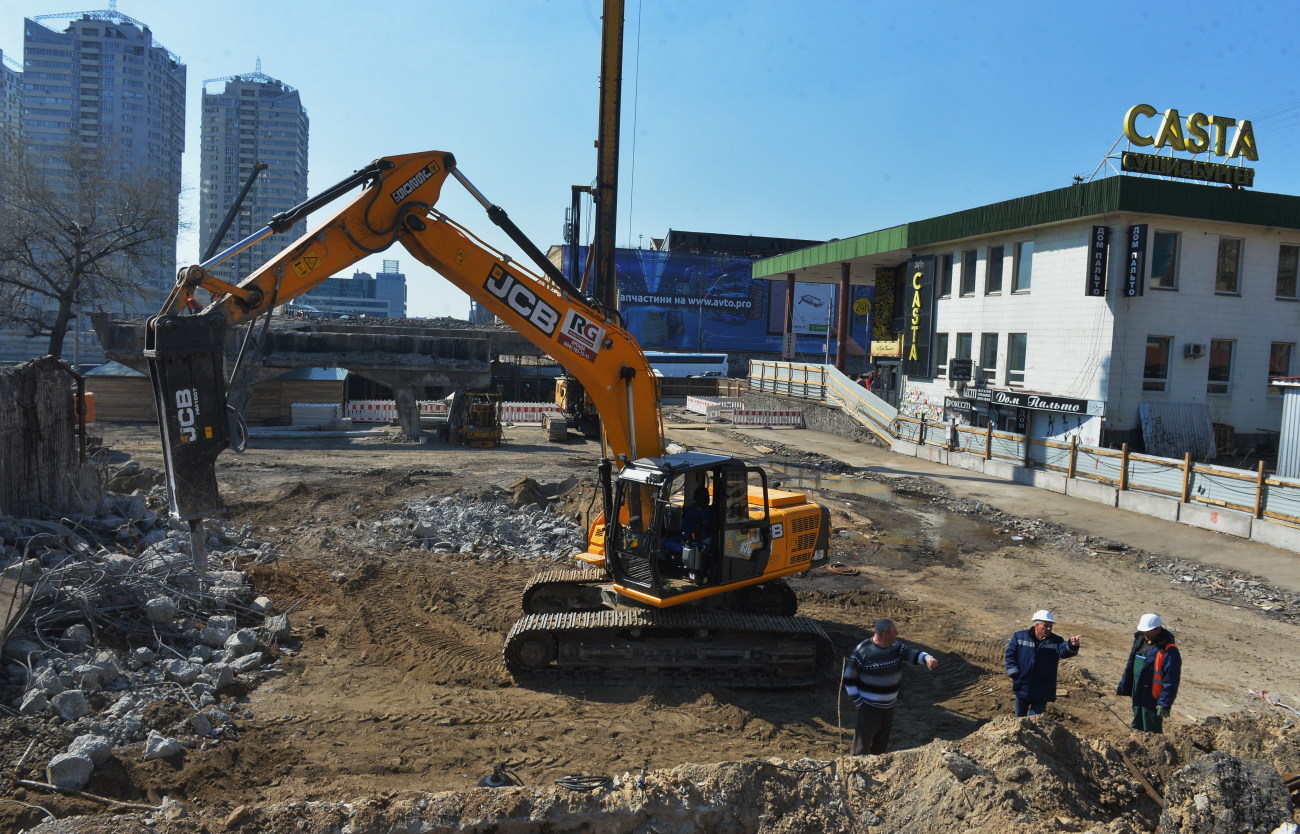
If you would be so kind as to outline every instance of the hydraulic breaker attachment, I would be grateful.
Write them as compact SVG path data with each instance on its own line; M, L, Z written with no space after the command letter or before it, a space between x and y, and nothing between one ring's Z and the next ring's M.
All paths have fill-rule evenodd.
M224 375L224 339L227 320L219 314L189 316L161 315L148 320L144 356L148 358L164 454L164 464L171 516L188 521L216 515L226 510L218 493L215 464L220 453L230 445Z

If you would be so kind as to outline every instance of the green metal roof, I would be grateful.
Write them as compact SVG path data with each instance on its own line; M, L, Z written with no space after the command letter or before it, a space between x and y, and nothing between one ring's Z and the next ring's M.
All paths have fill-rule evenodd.
M803 269L895 252L901 261L914 249L934 244L1118 212L1159 215L1300 230L1300 196L1210 186L1196 183L1127 176L1116 176L918 221L757 261L752 266L753 279L777 277Z

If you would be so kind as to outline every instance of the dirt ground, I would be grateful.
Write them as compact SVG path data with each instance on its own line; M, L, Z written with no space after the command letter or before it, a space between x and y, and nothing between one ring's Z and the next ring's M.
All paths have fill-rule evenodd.
M368 525L413 500L445 495L476 496L508 487L526 475L545 485L578 475L582 485L557 502L556 510L579 515L589 507L598 446L594 442L547 443L540 429L507 428L506 444L494 449L404 444L371 439L258 441L247 453L223 455L219 473L230 524L247 524L281 553L271 564L248 566L257 589L291 613L300 651L283 659L285 673L248 694L238 740L187 752L181 761L132 761L94 776L88 791L144 803L171 795L219 822L237 807L461 790L472 786L505 761L526 785L543 785L568 775L617 775L684 765L765 758L827 760L847 754L854 714L835 684L795 691L677 690L635 685L584 690L523 688L512 683L499 656L503 636L519 613L519 594L530 575L566 562L496 560L391 547L376 553L364 534ZM1300 694L1300 627L1256 610L1202 599L1139 567L1137 553L1088 544L1083 536L1014 538L1009 526L946 509L943 502L869 489L854 494L826 491L813 496L832 507L834 560L858 569L855 576L821 571L792 580L803 615L819 619L844 657L882 615L898 621L902 639L939 657L938 671L908 673L890 749L916 748L936 740L954 745L1012 710L1002 658L1007 639L1038 607L1055 610L1061 635L1082 634L1082 654L1064 662L1052 717L1076 737L1129 744L1127 701L1112 694L1139 614L1160 610L1184 653L1185 670L1170 735L1189 730L1207 716L1271 710L1248 690L1270 690L1293 704ZM99 424L94 430L119 457L160 468L158 441L151 426ZM756 458L754 450L721 433L694 431L678 435L700 449ZM75 799L28 793L25 800L64 813L103 813L102 807ZM12 805L2 805L0 829L12 830L40 821ZM1161 761L1155 755L1147 775L1159 784Z

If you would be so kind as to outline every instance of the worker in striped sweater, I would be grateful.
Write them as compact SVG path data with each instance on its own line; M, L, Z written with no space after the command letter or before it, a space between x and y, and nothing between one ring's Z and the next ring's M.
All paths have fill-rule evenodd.
M845 689L858 709L851 755L881 754L886 752L892 727L895 706L901 683L903 662L922 665L932 672L938 667L938 659L925 652L907 646L898 640L897 626L891 619L883 618L876 622L874 635L858 645L849 658L843 678Z

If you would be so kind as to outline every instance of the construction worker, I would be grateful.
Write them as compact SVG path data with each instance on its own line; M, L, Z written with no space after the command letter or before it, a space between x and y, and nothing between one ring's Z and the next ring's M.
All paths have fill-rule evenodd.
M1131 695L1133 708L1132 729L1160 734L1163 730L1163 720L1168 717L1177 694L1181 672L1181 656L1172 633L1166 630L1159 614L1147 613L1140 618L1134 640L1117 691L1117 695Z
M883 618L876 622L873 636L859 644L850 656L843 678L845 689L858 709L851 755L882 754L886 752L892 727L895 706L901 683L903 661L923 665L932 672L938 667L938 658L899 642L897 626L891 619Z
M1016 632L1010 639L1005 654L1006 669L1011 681L1015 698L1014 713L1016 717L1042 714L1048 702L1055 700L1059 660L1077 655L1081 642L1081 635L1075 635L1067 640L1053 633L1056 622L1051 611L1042 608L1034 613L1030 628Z

